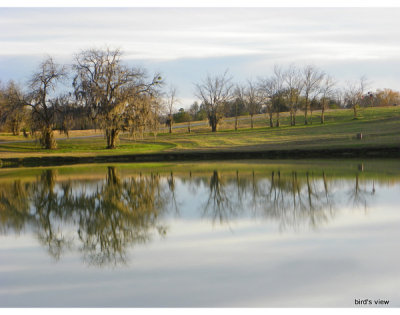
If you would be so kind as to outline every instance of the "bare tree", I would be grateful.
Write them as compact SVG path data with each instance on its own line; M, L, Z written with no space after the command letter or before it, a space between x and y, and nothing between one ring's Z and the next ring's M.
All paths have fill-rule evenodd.
M288 103L290 110L290 122L291 126L296 126L296 113L298 109L300 95L302 91L303 87L303 83L300 70L292 64L284 73L284 80L286 84L287 90L287 97Z
M253 116L259 113L261 109L262 103L262 99L260 91L256 86L255 82L248 80L246 85L237 85L236 90L235 88L235 93L241 102L243 103L249 114L251 119L251 128L253 129L254 124L253 123Z
M357 110L359 106L367 86L367 80L365 76L362 76L358 82L347 82L346 87L344 91L344 97L346 104L352 108L353 108L354 115L354 119L357 119Z
M345 103L345 94L343 89L338 87L338 88L335 89L333 93L333 98L334 96L335 101L340 108L344 108L346 104Z
M324 78L320 87L320 91L321 111L321 124L324 124L325 120L325 116L324 116L327 104L329 98L333 96L335 84L337 83L335 81L331 76L327 75Z
M122 64L121 58L122 54L119 49L113 50L107 49L103 50L93 49L83 51L76 56L74 65L75 75L73 82L77 99L83 102L90 110L92 118L99 122L105 133L108 149L116 148L116 142L120 132L128 129L133 119L141 119L143 124L147 123L152 112L151 107L151 101L155 94L155 88L163 82L159 74L155 74L151 80L147 79L146 71L140 68L130 68ZM140 128L144 129L144 125L140 125Z
M238 126L239 122L238 121L239 107L242 103L240 99L241 98L236 98L233 102L234 113L235 121L234 126L234 130L236 131L238 130Z
M305 100L305 113L304 111L305 119L305 124L308 125L308 111L310 104L310 99L312 99L314 95L313 94L319 90L319 86L324 76L324 72L315 67L316 66L308 65L302 69L303 85L303 92Z
M272 101L274 110L276 114L276 127L280 127L280 114L282 106L281 107L284 93L284 73L281 67L275 64L273 72L274 92L272 96Z
M174 109L174 105L179 102L179 101L176 96L177 92L176 88L172 86L169 89L169 90L166 95L165 106L166 104L167 114L167 119L166 123L169 127L169 133L172 133L172 128L174 121L173 115Z
M153 131L154 138L156 141L157 134L159 130L159 127L160 117L163 107L163 105L161 101L161 98L156 95L151 95L153 96L149 97L151 110L150 111L151 115L149 118L151 130Z
M236 132L238 128L238 108L239 104L241 104L245 107L246 107L245 100L245 86L242 84L237 84L235 87L234 92L235 98L232 103L234 107L235 121L235 122L234 128Z
M196 91L196 95L202 102L204 106L207 113L208 120L213 132L217 132L217 127L223 116L225 108L225 104L231 100L233 96L232 91L233 86L231 82L232 78L228 75L228 71L225 71L223 75L212 76L208 75L204 81L198 84L195 84Z
M29 86L31 91L26 100L26 105L30 106L32 110L32 121L34 125L33 128L40 132L40 141L44 149L55 149L57 146L56 142L54 138L53 130L55 126L56 110L56 98L52 97L51 93L54 92L57 83L66 77L66 68L55 63L51 57L49 57L40 64L39 69L31 78Z
M273 114L276 113L277 120L276 125L278 128L280 124L280 119L279 119L281 107L280 105L282 96L284 92L284 74L281 67L275 64L273 71L273 75L271 77L263 79L259 79L259 83L258 85L264 105L267 107L267 111L269 115L269 119L270 127L274 127L273 120Z
M272 99L274 94L275 88L274 89L275 84L274 80L271 78L266 78L264 79L259 79L258 86L258 88L260 92L262 100L262 104L266 107L266 113L268 113L269 117L269 124L272 129L274 127L273 118L273 106Z
M188 133L191 133L191 121L194 119L199 107L197 103L198 102L194 102L190 107L188 113Z

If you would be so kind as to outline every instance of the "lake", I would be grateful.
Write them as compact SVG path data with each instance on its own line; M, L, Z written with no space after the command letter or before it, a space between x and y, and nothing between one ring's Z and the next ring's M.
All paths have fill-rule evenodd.
M0 169L0 307L400 307L400 162L391 160L257 161L229 161L214 163L85 165L72 167Z

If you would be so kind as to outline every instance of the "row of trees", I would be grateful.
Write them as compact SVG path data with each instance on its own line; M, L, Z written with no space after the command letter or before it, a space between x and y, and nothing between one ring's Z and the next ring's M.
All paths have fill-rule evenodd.
M374 93L367 91L368 83L364 75L357 82L346 82L346 86L342 90L338 86L337 81L331 76L315 66L310 65L300 68L292 64L286 69L276 65L271 76L258 78L257 80L248 80L244 83L238 84L233 83L232 77L228 75L227 70L223 75L215 76L209 76L203 81L196 85L196 95L202 102L202 108L206 112L212 131L216 131L218 124L224 116L235 116L235 131L238 125L237 117L244 112L250 115L251 123L253 129L253 116L264 112L268 114L270 127L274 127L273 115L276 115L275 127L280 127L280 112L289 111L290 115L290 125L296 125L296 113L301 109L304 113L304 121L306 125L312 123L313 110L321 109L320 122L325 123L325 110L332 106L348 108L352 108L354 112L354 118L357 118L357 108L364 106L378 106L397 105L400 101L400 93L389 89L378 90Z
M89 49L76 54L72 66L59 65L50 57L43 61L36 72L32 75L24 91L18 85L11 81L5 86L0 86L0 127L7 129L17 136L22 129L24 136L37 135L44 149L52 149L57 147L53 131L57 129L68 135L70 129L103 129L108 149L115 148L120 132L128 132L135 139L150 131L156 135L161 123L165 122L171 133L174 121L180 122L187 121L190 133L190 121L208 119L211 130L215 132L223 117L235 117L235 129L238 129L238 116L245 114L250 115L252 129L254 115L265 112L269 117L269 127L280 127L280 113L287 110L290 114L290 125L296 125L296 115L299 110L304 111L304 124L312 123L313 110L321 109L321 123L324 123L325 111L328 107L335 106L353 108L355 119L357 115L357 107L364 106L392 105L400 102L400 93L389 89L367 92L367 82L364 76L357 82L347 82L345 89L339 89L336 81L322 70L310 65L300 68L292 64L286 68L275 66L270 76L235 84L231 75L226 71L220 75L213 76L209 75L199 83L195 84L195 95L200 100L200 104L196 102L187 110L182 108L176 114L175 107L178 101L176 88L172 87L166 92L162 92L163 80L158 72L149 77L144 69L137 67L129 67L122 62L122 55L119 50L101 49Z
M238 130L238 116L242 116L249 115L252 129L254 125L253 119L254 115L266 113L269 117L268 125L272 127L280 125L279 116L280 112L290 112L290 123L292 126L296 125L296 114L301 110L305 111L306 103L306 98L290 89L291 93L287 92L278 93L274 99L266 102L257 102L255 96L254 81L249 81L242 85L236 85L236 89L237 95L233 95L232 100L221 106L221 117L235 117L235 130ZM312 124L312 115L314 111L319 110L321 123L325 123L325 110L331 108L354 108L351 102L352 98L345 98L345 90L334 88L332 93L328 93L332 87L329 81L321 93L321 97L313 98L309 102L309 110L310 116L307 123ZM400 92L389 89L377 89L374 93L368 92L362 96L355 108L355 117L357 117L357 108L362 107L368 107L391 106L400 104ZM196 100L187 110L180 108L176 113L172 115L174 122L179 123L184 122L188 122L190 127L191 121L207 120L207 114L206 107L203 103L199 104ZM249 87L249 93L246 97L246 83ZM277 117L274 125L274 113ZM361 79L359 84L361 85Z

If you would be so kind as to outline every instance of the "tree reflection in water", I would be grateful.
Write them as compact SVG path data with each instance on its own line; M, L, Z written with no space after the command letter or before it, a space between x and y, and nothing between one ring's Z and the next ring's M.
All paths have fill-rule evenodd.
M217 221L217 220L221 223L228 222L234 216L236 208L234 205L232 196L227 192L227 188L218 171L214 170L209 183L209 196L203 210L203 216L210 216L213 222Z
M3 234L9 229L13 229L16 233L20 233L23 229L29 219L30 215L29 210L28 190L27 188L28 184L22 184L20 180L16 180L10 184L0 184L0 228Z
M35 182L28 188L31 205L34 210L30 219L31 223L35 228L39 241L46 246L49 252L55 259L59 259L63 251L69 248L73 240L72 237L68 237L63 234L63 229L60 223L70 221L73 214L73 212L69 210L74 208L67 209L65 204L66 198L55 190L55 186L56 172L52 170L45 170L41 175L39 180Z
M78 235L82 245L81 250L90 262L99 265L110 262L125 262L126 247L130 244L144 243L150 240L150 232L154 227L162 234L166 234L166 228L157 222L159 213L163 208L164 201L163 197L159 192L159 176L142 177L136 178L132 177L127 180L122 181L116 174L115 168L109 167L105 185L99 186L93 194L83 194L77 197L76 203L84 206L78 208L79 214L79 226Z
M372 191L370 194L367 190L367 189L360 186L359 175L360 174L356 174L355 182L354 184L354 188L349 191L348 194L349 198L349 202L352 204L353 208L358 208L362 206L363 206L365 211L367 210L367 202L369 198L371 198L375 191L374 182L373 185Z
M159 217L168 212L180 216L179 190L177 192L177 181L186 186L188 191L199 204L202 216L210 219L214 223L226 224L239 217L258 217L279 222L279 226L283 229L307 226L313 229L327 222L335 215L337 198L334 188L343 188L342 182L329 179L325 172L316 176L312 171L301 174L294 171L284 176L279 170L261 176L252 172L250 176L236 171L236 175L224 174L216 170L209 176L178 176L172 173L164 177L157 174L144 175L142 174L121 178L114 167L108 167L105 180L92 183L71 180L57 181L57 172L53 170L46 170L33 182L24 183L20 180L0 184L0 232L5 233L10 230L19 233L27 227L33 230L41 244L46 247L50 255L58 260L65 251L77 248L87 263L100 266L127 262L127 250L136 244L142 244L150 241L153 234L164 236L168 230ZM367 193L367 189L362 187L357 173L354 187L348 194L354 206L360 205L367 206L367 201L375 194L375 183L372 187L372 193ZM203 190L209 195L203 200L196 199L198 190Z
M228 178L221 175L218 171L214 171L209 180L209 193L207 201L202 209L204 216L209 217L213 222L227 223L240 215L251 214L255 217L259 216L279 222L280 229L292 228L296 229L305 225L313 229L328 222L335 215L336 199L332 190L335 188L335 181L329 181L325 172L318 176L309 171L300 177L294 170L289 176L282 176L280 171L272 171L269 178L264 176L258 178L253 171L251 176L241 176L237 170L235 178ZM351 193L354 206L362 203L366 208L368 199L373 194L366 194L366 189L360 187L357 173L355 189ZM375 186L372 191L375 192Z
M155 176L132 177L125 180L119 178L114 167L109 167L105 183L99 183L92 192L83 188L73 191L71 181L65 182L55 189L55 172L51 170L45 170L37 181L23 185L17 181L11 186L1 190L0 200L2 229L6 230L10 228L19 232L26 224L34 228L40 242L47 247L49 252L55 259L59 259L62 252L72 246L75 234L78 236L79 244L78 246L88 264L102 265L126 262L126 251L129 245L144 243L150 240L151 234L155 229L160 235L166 235L166 227L158 223L158 218L163 210L168 196L161 191L159 178ZM68 225L77 230L69 239L65 236L68 232Z

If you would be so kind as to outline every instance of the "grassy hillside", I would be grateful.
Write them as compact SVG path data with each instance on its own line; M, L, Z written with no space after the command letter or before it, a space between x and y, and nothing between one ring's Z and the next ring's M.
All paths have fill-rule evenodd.
M192 126L192 131L189 135L184 124L178 124L172 134L160 132L156 138L151 134L141 141L134 141L126 135L121 136L118 148L114 150L105 150L105 140L100 136L91 132L72 132L70 137L81 136L98 136L87 138L58 140L58 149L49 151L41 149L39 145L33 142L6 142L13 140L21 140L21 138L0 134L0 158L39 156L82 156L105 155L134 154L165 152L204 151L236 151L310 149L363 147L398 147L400 143L400 107L387 107L383 108L369 108L360 110L359 118L354 121L352 110L331 110L326 113L326 123L322 125L319 122L319 114L313 113L313 124L305 126L301 112L297 117L297 126L289 126L287 112L281 116L281 128L269 128L267 118L262 114L256 117L254 129L249 129L249 117L241 117L238 131L233 131L233 119L225 119L217 133L212 133L206 125ZM363 133L363 140L356 139L356 133Z

